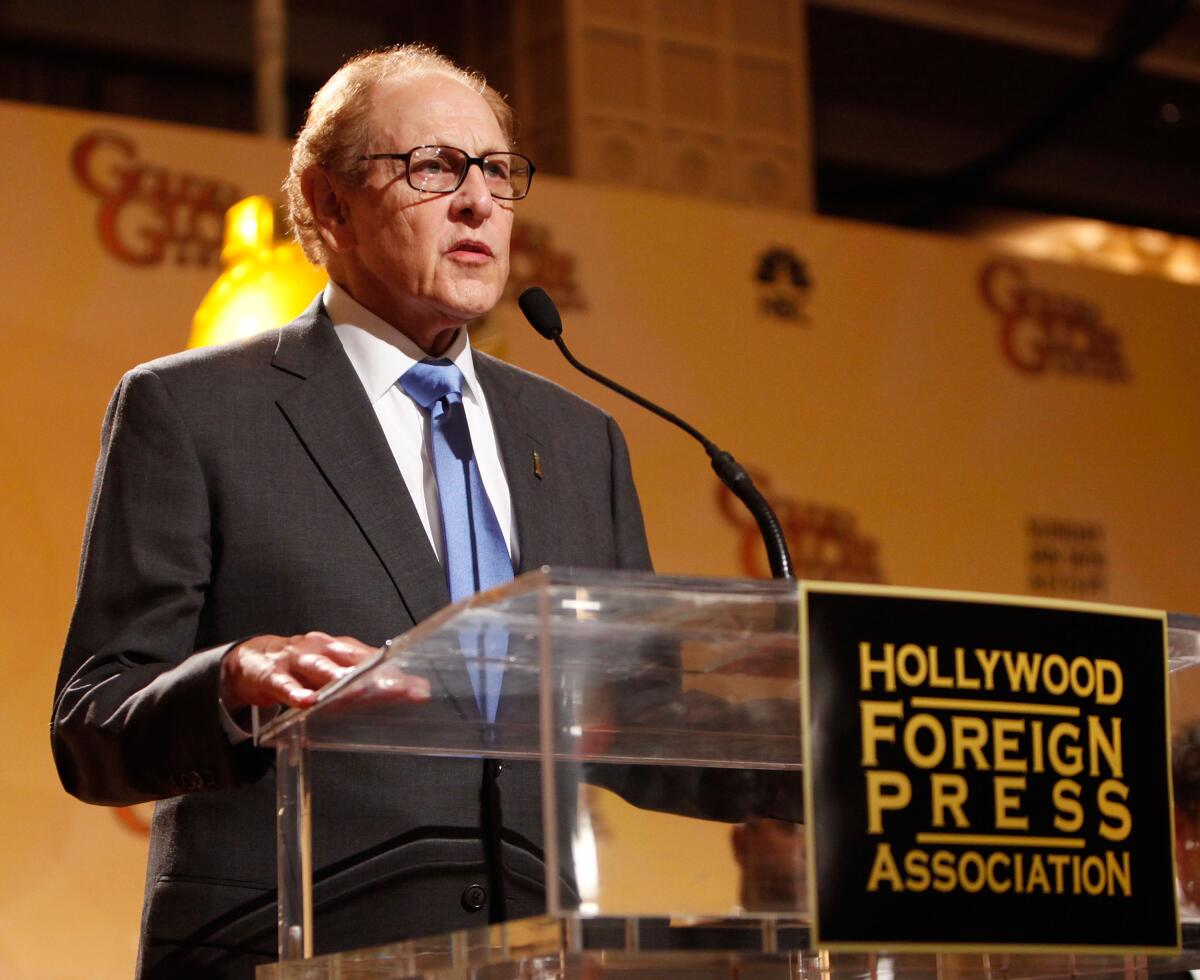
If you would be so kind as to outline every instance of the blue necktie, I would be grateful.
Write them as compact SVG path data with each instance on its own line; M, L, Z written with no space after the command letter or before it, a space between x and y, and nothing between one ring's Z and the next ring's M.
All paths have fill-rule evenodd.
M497 517L486 493L474 453L462 399L463 375L457 366L446 359L419 361L399 379L400 388L430 414L433 465L438 487L444 546L444 563L451 601L455 602L513 579L512 563ZM470 631L462 639L472 681L482 715L490 721L495 718L507 644L503 633Z

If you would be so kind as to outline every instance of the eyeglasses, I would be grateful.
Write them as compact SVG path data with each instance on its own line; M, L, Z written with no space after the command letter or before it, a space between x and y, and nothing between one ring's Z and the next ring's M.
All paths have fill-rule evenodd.
M359 160L387 160L393 177L405 176L409 185L417 191L442 194L454 192L463 184L471 165L478 165L491 195L499 200L520 200L527 196L536 169L531 160L521 154L509 152L488 153L481 157L472 157L466 151L453 147L436 145L418 146L405 153L377 153L364 156Z

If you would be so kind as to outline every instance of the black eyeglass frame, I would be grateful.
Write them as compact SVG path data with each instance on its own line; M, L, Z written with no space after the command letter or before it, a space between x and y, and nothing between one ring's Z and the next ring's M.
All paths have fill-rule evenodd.
M476 158L461 148L440 144L426 144L415 147L404 153L377 153L360 156L359 161L368 161L384 159L393 160L401 160L405 165L405 179L409 186L422 193L449 194L456 192L464 183L471 166L478 165L486 183L487 175L483 166L489 157L500 155L517 158L525 162L528 168L528 182L523 193L518 196L508 197L489 191L492 197L499 200L521 200L528 196L536 169L534 162L524 155L513 151L495 151ZM466 162L454 186L444 190L433 190L426 187L419 187L413 183L409 162L413 154L424 149L441 150L452 150L462 155Z

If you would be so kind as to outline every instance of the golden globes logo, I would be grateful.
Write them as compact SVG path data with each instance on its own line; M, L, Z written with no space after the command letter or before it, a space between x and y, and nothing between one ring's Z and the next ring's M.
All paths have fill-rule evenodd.
M979 288L985 305L999 317L1001 346L1006 359L1019 371L1034 375L1057 373L1117 382L1130 380L1131 374L1123 354L1120 334L1103 324L1100 309L1089 301L1033 285L1023 267L1010 259L997 259L984 266L979 275Z
M880 567L878 541L861 535L855 515L846 509L797 500L772 492L769 478L757 471L751 471L752 479L777 514L785 535L797 578L814 580L881 583L885 580ZM739 558L743 572L748 576L766 578L771 576L757 523L726 486L717 481L717 507L723 518L740 531Z
M575 275L576 259L569 253L555 248L549 228L540 224L521 221L514 226L510 249L510 274L505 293L505 299L514 300L529 286L540 285L555 299L555 304L562 310L586 310L587 304Z
M96 130L83 135L72 149L70 160L72 172L81 185L98 199L97 232L106 250L121 261L138 266L155 266L171 256L178 265L214 266L219 260L226 210L244 195L234 186L219 180L170 171L165 167L141 161L137 147L129 137L112 130Z

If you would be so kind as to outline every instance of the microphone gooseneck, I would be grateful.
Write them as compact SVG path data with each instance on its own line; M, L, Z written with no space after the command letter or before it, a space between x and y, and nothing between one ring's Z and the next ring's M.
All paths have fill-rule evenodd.
M779 579L795 579L786 539L776 514L754 484L750 476L731 454L723 450L692 426L674 414L579 362L569 350L562 339L561 317L553 301L543 289L535 286L525 289L518 298L518 304L525 317L539 334L554 342L569 364L585 375L684 430L701 444L710 458L713 469L728 489L743 502L756 521L763 539L773 577Z

